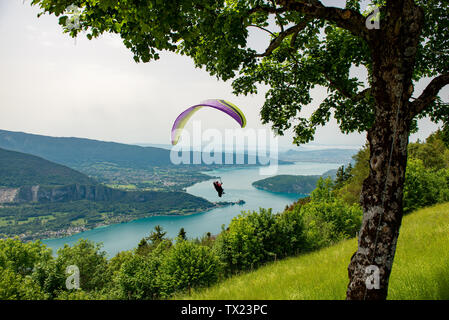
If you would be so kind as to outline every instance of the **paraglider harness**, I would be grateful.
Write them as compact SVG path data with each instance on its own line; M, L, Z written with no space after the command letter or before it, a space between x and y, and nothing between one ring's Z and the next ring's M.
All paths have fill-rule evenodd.
M217 192L218 192L218 196L221 197L225 193L222 187L223 182L222 184L221 178L219 183L219 181L217 181L213 182L214 187Z

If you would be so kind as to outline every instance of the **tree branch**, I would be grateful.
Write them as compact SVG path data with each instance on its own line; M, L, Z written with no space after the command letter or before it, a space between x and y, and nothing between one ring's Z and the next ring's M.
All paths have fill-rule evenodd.
M420 96L416 100L411 103L411 111L413 116L417 115L423 111L437 98L438 94L442 88L449 84L449 72L441 75L433 79L426 88Z
M272 40L270 44L264 53L258 54L255 56L260 57L265 57L270 55L275 49L279 47L279 46L286 37L292 34L296 34L303 30L311 20L312 19L307 19L302 22L284 31L279 33L279 34L276 38Z
M274 14L282 13L288 11L284 8L279 8L268 6L256 6L254 7L248 11L249 16L250 15L257 12L262 12Z
M353 10L324 6L320 1L316 0L301 1L299 0L277 0L277 4L287 11L296 11L301 13L308 17L326 20L334 23L339 27L347 30L356 35L368 40L368 30L366 27L366 18L358 12Z
M275 36L275 34L269 30L263 27L256 25L251 25L253 24L247 26L249 27L253 27L258 28L266 32L271 34L274 38Z
M362 100L366 95L371 93L371 88L367 88L361 91L354 95L350 92L341 86L339 85L334 81L325 73L323 73L323 75L330 85L332 87L336 90L342 95L346 98L351 100L355 102Z

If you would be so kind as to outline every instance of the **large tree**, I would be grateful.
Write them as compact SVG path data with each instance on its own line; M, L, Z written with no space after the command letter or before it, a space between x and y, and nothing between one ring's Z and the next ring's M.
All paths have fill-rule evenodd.
M402 199L409 138L418 118L429 116L434 121L449 124L449 109L439 98L440 90L449 83L449 0L376 0L371 3L378 8L379 16L363 14L359 0L347 0L344 8L326 6L318 0L51 0L32 0L44 12L60 16L59 22L73 37L82 31L90 39L106 32L119 34L127 48L133 52L135 60L145 62L157 59L162 50L174 51L192 58L197 67L203 67L211 74L225 81L232 79L235 94L256 93L259 82L268 85L265 102L260 112L263 123L271 123L274 130L281 134L292 128L295 134L294 142L298 144L312 141L317 126L324 126L333 116L338 122L343 133L366 131L370 149L370 175L364 182L360 201L364 211L363 222L359 237L358 248L348 267L349 279L347 299L385 299L403 213ZM257 52L247 45L250 28L257 28L270 34L271 41L263 52ZM316 86L327 87L328 96L315 109L309 118L301 117L301 110L312 103L311 89ZM379 267L380 289L365 286L372 265ZM423 92L415 92L414 83L423 78L429 78L429 84ZM79 26L67 11L69 5L80 7ZM354 76L353 67L366 68L367 79Z

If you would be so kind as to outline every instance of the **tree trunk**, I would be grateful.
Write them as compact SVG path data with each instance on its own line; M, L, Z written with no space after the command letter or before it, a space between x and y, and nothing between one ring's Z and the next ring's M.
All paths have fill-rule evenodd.
M353 255L348 270L350 281L347 293L347 299L368 300L386 299L388 291L388 284L391 271L401 224L403 211L402 198L407 158L407 151L409 128L400 121L398 126L394 126L396 115L390 114L391 119L385 119L388 123L378 123L369 131L368 136L370 148L370 175L364 182L361 197L364 216L359 236L358 251ZM393 134L396 130L396 136L393 142Z
M370 148L370 174L363 184L361 199L364 215L358 241L358 250L352 257L348 268L349 282L346 299L369 300L383 300L387 298L389 278L391 273L403 212L402 198L407 158L407 148L411 122L414 116L411 111L409 100L413 91L412 78L415 62L415 58L423 23L423 13L412 1L399 0L387 2L387 15L383 26L372 38L370 43L373 65L372 91L376 104L375 121L367 136Z

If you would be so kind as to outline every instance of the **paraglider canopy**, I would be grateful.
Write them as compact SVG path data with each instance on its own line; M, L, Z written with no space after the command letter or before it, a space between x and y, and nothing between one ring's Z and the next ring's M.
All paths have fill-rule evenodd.
M243 113L238 107L231 103L227 101L223 100L212 99L204 101L199 104L190 107L184 111L178 116L173 125L171 135L171 139L172 145L176 145L178 143L182 130L188 121L193 115L195 112L204 107L214 108L228 115L234 119L243 129L246 125L246 119Z

